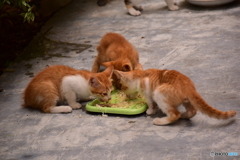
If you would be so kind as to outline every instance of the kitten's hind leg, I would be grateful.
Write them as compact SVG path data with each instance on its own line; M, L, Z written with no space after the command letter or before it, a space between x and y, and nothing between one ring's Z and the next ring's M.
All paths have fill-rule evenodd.
M68 113L72 112L72 108L69 106L55 106L57 103L56 104L57 100L51 100L53 101L48 101L46 104L45 103L41 109L43 112L48 113Z
M163 101L158 101L158 105L161 105L161 107L160 107L163 112L166 113L167 116L162 118L156 118L153 120L153 124L156 125L166 125L174 122L180 118L181 116L180 112L173 106L171 106Z
M44 112L47 113L67 113L72 112L72 108L69 106L56 106L59 101L58 91L57 90L54 86L54 84L50 81L46 81L42 83L45 85L40 86L42 87L37 89L42 92L38 92L38 96L36 97L35 98L38 103L39 106L42 106L38 108Z
M163 88L159 87L154 93L154 94L153 98L155 102L156 102L158 106L167 116L162 118L156 118L153 120L153 124L158 125L166 125L171 123L179 119L181 116L180 112L176 109L176 107L168 102L166 97L164 95L162 91L161 93L161 90L165 90L164 87L166 86L161 87ZM165 92L167 92L166 90Z
M69 106L54 106L49 108L50 113L68 113L72 112L72 108Z
M40 109L44 112L47 113L68 113L72 112L72 108L69 106L54 106L57 104L52 103L51 105L50 103L45 105L44 106L44 107Z
M189 119L196 115L197 111L196 110L191 104L190 102L187 102L183 103L184 108L185 106L186 112L182 113L181 116L182 119Z
M142 8L140 7L134 6L131 1L132 0L124 0L125 5L130 15L137 16L141 15Z
M167 116L167 117L160 118L156 118L153 120L153 124L156 125L166 125L174 122L179 119L181 115L180 114L176 109L172 109L174 110L168 110L167 114L166 112Z
M175 0L165 0L165 2L166 2L169 9L169 10L174 11L179 9L179 8L174 1Z

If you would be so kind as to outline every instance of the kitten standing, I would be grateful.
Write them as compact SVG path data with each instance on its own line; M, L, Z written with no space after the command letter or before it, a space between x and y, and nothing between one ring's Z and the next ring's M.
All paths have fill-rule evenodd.
M214 118L219 119L227 119L236 115L236 111L233 110L224 112L216 109L207 104L203 99L197 92L193 83L189 78L182 74L174 70L164 70L151 69L144 71L140 70L136 70L127 72L114 71L120 82L122 86L122 90L128 95L136 95L137 92L142 92L146 99L149 108L146 112L148 115L155 114L158 106L167 116L162 118L156 118L153 120L153 124L158 125L166 125L172 123L180 118L189 119L196 115L197 110L198 110L207 115ZM176 108L182 103L186 110L187 111L181 114Z
M28 85L24 93L24 102L23 106L25 107L39 109L46 113L67 113L72 111L72 109L77 109L81 108L81 104L76 101L81 100L79 101L89 99L90 96L94 96L98 98L102 101L108 101L110 98L110 94L112 90L111 75L112 77L113 67L107 68L104 72L98 73L92 73L88 71L80 70L76 70L66 66L58 65L56 66L52 66L45 69L36 75L31 81ZM70 106L57 106L56 107L57 103L62 103L66 100Z
M141 69L142 71L142 66L139 62L139 58L138 53L134 47L122 36L120 34L114 33L107 33L101 40L99 46L97 47L98 53L98 54L92 67L92 72L99 72L100 70L100 65L102 65L106 67L112 66L117 70L124 71L128 71L136 69ZM117 81L115 75L113 75L113 83L118 89L120 86Z

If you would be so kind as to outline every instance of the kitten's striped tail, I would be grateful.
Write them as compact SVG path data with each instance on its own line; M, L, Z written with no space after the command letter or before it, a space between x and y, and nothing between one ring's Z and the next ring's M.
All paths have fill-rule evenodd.
M214 108L207 104L201 96L195 91L194 90L190 96L189 95L189 100L193 107L198 110L204 114L205 114L210 117L218 119L227 119L235 116L236 115L236 111L235 110L227 111L221 111Z

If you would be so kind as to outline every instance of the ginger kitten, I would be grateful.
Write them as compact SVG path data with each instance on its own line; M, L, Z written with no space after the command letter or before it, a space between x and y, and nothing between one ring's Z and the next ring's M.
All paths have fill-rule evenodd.
M112 90L112 85L111 78L113 71L113 67L108 67L104 72L98 73L92 73L88 71L82 70L76 70L72 68L65 66L61 65L57 65L46 68L35 76L28 85L24 93L24 102L23 106L25 107L39 109L46 113L65 113L72 112L72 109L77 109L81 108L81 104L76 101L81 100L87 100L91 96L98 98L102 101L108 101L110 98L110 94ZM69 106L55 106L59 103L62 103L66 100Z
M218 119L227 119L236 115L236 111L221 111L214 108L207 104L203 99L197 92L193 83L188 77L174 70L164 70L150 69L145 71L141 70L135 70L128 72L123 72L115 70L114 71L122 86L122 90L128 95L133 96L138 92L142 92L146 99L148 106L148 110L145 112L149 115L155 114L157 111L157 107L163 111L167 116L162 118L156 118L153 120L153 124L158 125L166 125L172 123L180 118L189 119L196 115L197 110L211 117ZM182 103L186 110L187 111L181 114L176 108Z
M99 72L100 70L100 65L102 65L106 67L112 66L117 70L124 71L128 71L136 69L142 69L142 65L139 62L139 58L138 53L134 47L122 36L120 34L114 33L107 33L101 40L99 46L97 47L98 53L98 54L92 67L92 72Z

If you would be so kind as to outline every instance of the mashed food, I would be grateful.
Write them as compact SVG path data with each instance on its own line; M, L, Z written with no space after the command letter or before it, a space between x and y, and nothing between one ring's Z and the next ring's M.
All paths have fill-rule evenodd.
M129 99L124 92L123 92L119 90L115 90L112 95L111 98L111 100L107 102L101 102L95 105L98 107L108 107L115 108L132 109L136 109L141 107L146 103L142 95L137 95L135 99Z

